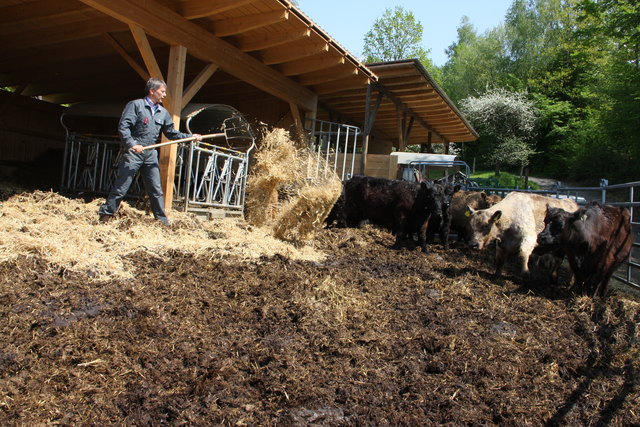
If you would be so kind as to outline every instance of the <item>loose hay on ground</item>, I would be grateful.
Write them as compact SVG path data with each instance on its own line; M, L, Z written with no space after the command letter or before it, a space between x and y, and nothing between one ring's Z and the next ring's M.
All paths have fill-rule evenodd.
M171 212L172 226L168 229L143 212L123 203L115 219L105 224L98 222L97 210L102 199L87 203L81 200L66 198L56 193L36 191L16 195L3 202L0 211L3 226L0 230L0 262L7 261L23 255L39 256L57 268L85 273L97 280L109 278L131 278L135 273L137 262L135 254L141 251L165 260L169 254L176 251L218 258L232 256L242 259L253 259L280 254L292 259L321 260L325 256L309 247L297 248L270 236L270 230L249 225L242 220L230 219L211 221L202 221L190 214Z

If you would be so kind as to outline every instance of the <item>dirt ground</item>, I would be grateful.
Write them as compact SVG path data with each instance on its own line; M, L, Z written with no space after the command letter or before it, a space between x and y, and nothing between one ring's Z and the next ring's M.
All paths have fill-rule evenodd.
M640 421L639 356L640 303L622 294L614 294L605 302L574 296L568 288L566 271L555 286L542 279L523 281L510 271L502 280L492 277L491 252L471 252L457 243L448 252L436 243L428 255L413 247L392 251L393 237L382 230L369 228L322 230L315 240L315 249L327 254L323 261L294 260L278 254L253 260L214 253L196 255L175 250L162 258L142 251L131 255L136 258L134 278L101 280L51 264L38 254L28 254L0 263L0 302L2 343L0 347L0 425L324 425L331 426L356 425L637 425Z

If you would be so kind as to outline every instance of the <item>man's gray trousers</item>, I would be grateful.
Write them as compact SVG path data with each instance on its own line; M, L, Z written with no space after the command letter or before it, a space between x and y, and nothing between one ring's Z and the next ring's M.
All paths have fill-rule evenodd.
M104 204L100 206L98 213L101 215L115 215L121 202L127 193L138 170L140 170L142 175L147 193L150 199L152 211L155 218L168 225L169 221L165 213L163 192L162 191L158 161L158 154L155 149L147 150L142 153L136 153L130 150L126 150L121 156L118 167L118 172L117 177Z

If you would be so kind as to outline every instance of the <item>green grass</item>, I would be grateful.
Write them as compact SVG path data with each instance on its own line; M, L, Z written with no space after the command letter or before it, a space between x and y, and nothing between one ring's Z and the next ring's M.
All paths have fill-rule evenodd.
M508 172L501 172L499 176L496 176L494 171L480 171L471 175L470 179L478 183L478 185L487 187L508 188L524 188L524 179L518 176ZM539 185L529 180L529 188L536 190L540 189Z

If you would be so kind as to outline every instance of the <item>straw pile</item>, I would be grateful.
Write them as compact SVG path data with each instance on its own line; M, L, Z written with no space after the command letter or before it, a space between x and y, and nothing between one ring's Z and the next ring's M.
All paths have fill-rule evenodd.
M265 135L260 148L256 154L255 161L247 186L247 219L252 225L269 227L276 238L298 244L308 242L322 226L324 221L341 192L341 182L333 172L316 177L310 177L308 172L315 161L314 154L302 149L297 149L288 132L282 129L275 129Z
M203 222L193 215L175 211L170 213L172 228L166 228L142 211L123 203L115 219L107 224L98 223L97 210L102 198L86 204L83 200L70 199L53 192L36 191L32 193L22 193L12 196L0 205L0 215L3 226L0 230L0 263L25 255L43 259L55 270L81 272L96 280L134 277L140 253L149 254L161 261L165 261L176 253L186 253L219 259L232 256L243 261L278 254L292 259L315 260L323 258L322 254L310 248L298 249L269 235L270 231L247 224L241 220L228 219Z

